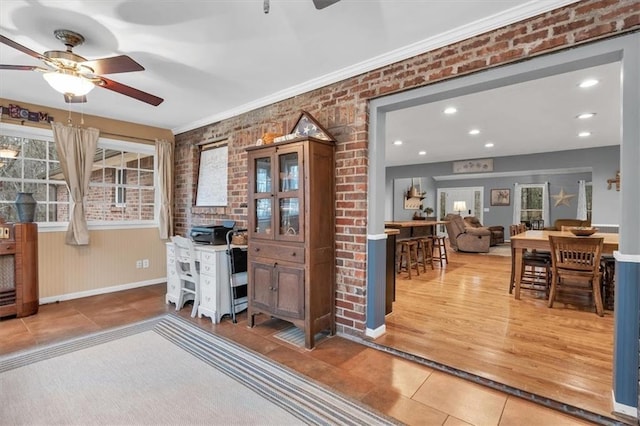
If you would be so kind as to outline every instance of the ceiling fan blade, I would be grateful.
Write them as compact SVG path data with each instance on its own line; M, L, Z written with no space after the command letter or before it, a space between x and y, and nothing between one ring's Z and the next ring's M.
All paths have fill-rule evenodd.
M27 54L27 55L31 56L40 60L44 60L46 59L43 55L28 48L0 34L0 42L22 52Z
M0 64L0 69L9 70L18 70L37 71L41 71L45 72L49 70L46 69L41 67L26 65L8 65Z
M86 103L87 99L86 95L80 96L67 95L63 95L66 103Z
M133 98L152 105L157 106L164 101L163 99L148 93L114 81L100 76L100 82L96 83L97 86L111 90L116 92Z
M145 68L128 56L124 55L99 59L82 62L81 65L87 66L93 69L95 74L101 75L102 74L109 74L129 72L139 71L143 71Z
M327 7L340 1L341 0L313 0L314 6L315 4L316 9L322 9Z

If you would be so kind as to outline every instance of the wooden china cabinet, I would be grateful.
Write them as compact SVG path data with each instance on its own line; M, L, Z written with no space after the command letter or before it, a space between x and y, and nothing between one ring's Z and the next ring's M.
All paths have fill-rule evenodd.
M39 303L38 280L38 232L37 223L4 223L0 221L0 317L10 316L23 317L38 313Z
M248 308L249 326L254 327L254 315L261 313L288 321L304 331L306 349L314 348L314 336L321 331L335 332L334 313L335 285L335 141L309 137L299 137L289 141L248 148L248 293L249 299Z

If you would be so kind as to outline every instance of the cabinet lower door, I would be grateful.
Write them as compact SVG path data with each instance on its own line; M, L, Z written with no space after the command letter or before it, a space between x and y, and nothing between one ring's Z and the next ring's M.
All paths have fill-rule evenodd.
M273 313L277 316L281 316L299 319L303 319L305 310L304 293L304 269L301 267L296 267L277 265L275 269L275 283L274 296L275 296Z
M256 262L250 262L250 281L252 284L250 287L249 296L253 307L264 310L266 312L271 312L272 300L274 291L273 279L274 265L272 264Z

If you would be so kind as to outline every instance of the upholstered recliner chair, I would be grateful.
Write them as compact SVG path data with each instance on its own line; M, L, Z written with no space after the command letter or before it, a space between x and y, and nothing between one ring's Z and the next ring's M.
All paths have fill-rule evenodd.
M492 226L484 227L475 216L468 216L464 218L465 226L473 228L487 228L491 233L491 240L490 245L493 246L504 243L504 226Z
M446 227L449 238L451 248L456 251L465 252L489 252L491 237L491 231L486 228L472 228L466 227L463 219L460 215L452 214L448 214L444 220L447 221Z

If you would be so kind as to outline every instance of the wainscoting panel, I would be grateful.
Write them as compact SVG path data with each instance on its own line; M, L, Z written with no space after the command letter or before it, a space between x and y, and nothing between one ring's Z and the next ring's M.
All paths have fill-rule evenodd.
M90 246L71 246L65 244L65 232L40 232L38 244L39 286L39 297L50 299L66 294L87 292L99 293L102 288L126 285L131 283L156 282L166 279L166 261L165 242L160 240L157 227L138 229L100 230L90 231ZM149 259L149 268L136 268L136 260Z

